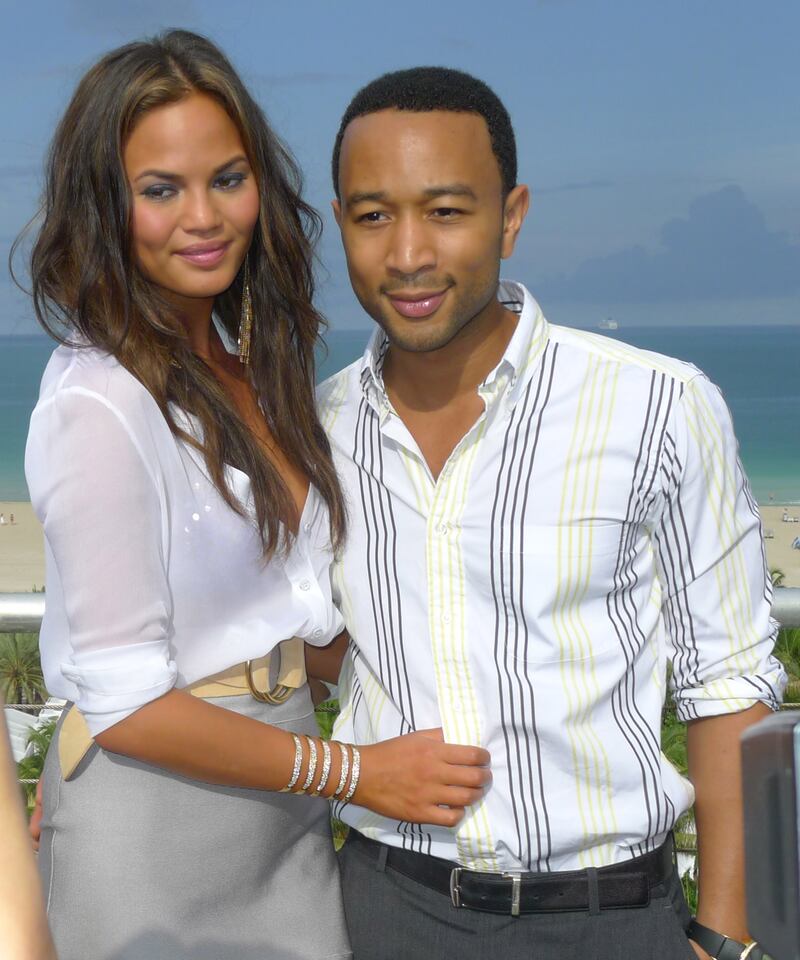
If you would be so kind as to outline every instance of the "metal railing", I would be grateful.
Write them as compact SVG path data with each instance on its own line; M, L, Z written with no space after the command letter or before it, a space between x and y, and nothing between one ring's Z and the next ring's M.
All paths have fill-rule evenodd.
M0 594L0 633L9 632L37 632L40 628L45 606L45 594L39 593ZM772 616L784 627L800 627L800 588L781 587L775 589L772 607Z
M45 608L45 593L0 593L0 633L29 632L39 632Z

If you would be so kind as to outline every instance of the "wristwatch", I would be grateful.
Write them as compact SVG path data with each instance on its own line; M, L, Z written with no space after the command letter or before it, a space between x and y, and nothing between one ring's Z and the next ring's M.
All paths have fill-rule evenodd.
M746 944L728 937L701 924L694 918L692 918L686 931L687 936L696 943L712 957L716 960L766 960L766 956L756 940Z

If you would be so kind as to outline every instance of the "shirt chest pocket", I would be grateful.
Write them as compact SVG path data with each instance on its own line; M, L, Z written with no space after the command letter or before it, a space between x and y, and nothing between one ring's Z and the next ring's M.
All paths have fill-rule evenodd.
M516 540L508 539L496 560L499 567L502 601L500 616L512 657L532 663L549 663L594 659L617 643L608 613L609 598L621 588L622 560L634 546L632 529L620 523L577 523L561 525L541 526L529 525L517 532Z

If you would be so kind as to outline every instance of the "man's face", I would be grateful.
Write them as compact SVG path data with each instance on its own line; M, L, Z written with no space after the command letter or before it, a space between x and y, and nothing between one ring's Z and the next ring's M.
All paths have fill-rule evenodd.
M413 353L440 349L460 334L477 317L499 308L495 299L501 259L510 255L527 206L527 188L518 186L503 201L501 175L484 119L477 114L440 111L418 113L391 109L360 117L349 123L342 141L339 172L340 201L334 201L334 212L342 234L352 287L365 310L383 327L394 346Z

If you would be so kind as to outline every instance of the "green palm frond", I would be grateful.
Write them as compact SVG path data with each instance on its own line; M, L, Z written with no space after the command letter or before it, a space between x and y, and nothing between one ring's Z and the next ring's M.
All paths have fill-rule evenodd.
M42 723L30 731L28 738L29 754L17 763L17 778L22 781L36 781L41 777L47 752L55 732L56 720L54 719ZM24 783L23 788L25 792L29 816L32 812L34 806L36 783Z
M38 635L27 633L0 634L0 692L7 703L43 703L47 695L39 656Z

